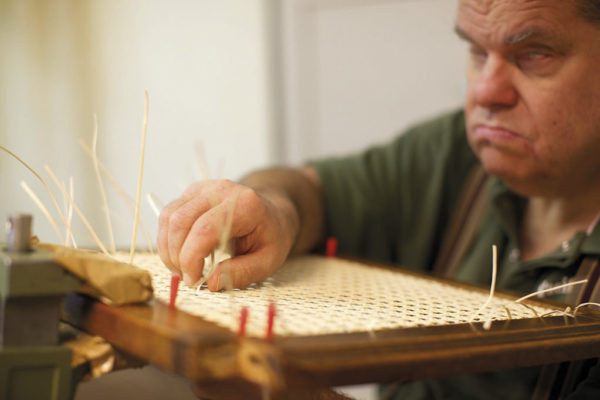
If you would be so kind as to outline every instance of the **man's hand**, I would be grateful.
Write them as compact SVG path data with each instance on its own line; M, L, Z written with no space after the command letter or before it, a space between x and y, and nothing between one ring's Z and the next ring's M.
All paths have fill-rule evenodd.
M233 258L220 264L211 275L207 283L210 290L214 291L222 289L225 283L222 273L227 273L234 287L242 287L254 282L266 279L284 262L293 245L299 230L299 217L293 203L277 191L265 191L261 194L246 186L225 180L197 182L188 187L179 199L172 202L163 209L159 218L158 247L161 258L168 268L181 276L187 284L193 284L201 278L204 266L204 259L223 241L231 241Z
M264 280L279 268L291 252L302 252L313 248L323 237L323 214L319 179L315 171L309 168L303 170L277 169L261 171L250 175L242 180L242 185L225 180L197 182L188 187L182 195L163 209L159 219L158 246L161 259L169 269L183 277L186 284L194 284L201 278L204 267L204 259L216 248L224 242L230 242L233 258L219 264L206 282L211 291L217 291L225 286L225 276L230 277L233 287L243 287L251 283Z

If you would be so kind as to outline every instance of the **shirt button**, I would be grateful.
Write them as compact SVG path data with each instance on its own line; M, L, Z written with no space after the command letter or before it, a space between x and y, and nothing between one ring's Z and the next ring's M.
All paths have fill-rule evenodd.
M518 248L514 248L510 251L509 256L509 260L512 262L514 262L518 260L520 256L520 251Z
M566 241L566 240L561 243L561 249L564 253L565 252L569 251L570 247L570 245L569 241Z

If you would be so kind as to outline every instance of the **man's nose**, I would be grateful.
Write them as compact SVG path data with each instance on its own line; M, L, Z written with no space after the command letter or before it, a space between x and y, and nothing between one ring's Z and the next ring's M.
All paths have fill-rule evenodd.
M514 85L513 78L513 66L508 62L499 56L494 56L490 55L485 62L477 72L472 83L472 90L475 101L480 106L491 109L505 108L514 106L518 100L518 92Z

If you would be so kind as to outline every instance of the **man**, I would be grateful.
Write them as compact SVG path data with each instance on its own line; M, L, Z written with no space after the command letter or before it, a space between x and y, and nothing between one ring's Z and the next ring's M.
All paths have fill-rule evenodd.
M316 249L328 235L338 237L341 253L427 270L433 265L470 170L480 164L491 177L490 200L474 238L453 276L464 281L489 284L491 244L499 245L499 286L525 292L573 278L584 258L600 255L600 229L596 225L600 211L600 0L459 0L456 33L469 44L468 87L464 111L447 115L420 126L385 147L372 149L356 157L316 162L300 170L273 169L248 175L239 185L228 181L195 183L161 212L158 240L161 257L170 269L181 274L188 284L201 278L203 260L219 242L219 219L237 197L230 239L234 239L235 256L227 266L234 286L241 287L271 275L289 255ZM419 398L467 398L471 397L526 398L532 395L539 373L538 367L483 375L458 377L403 386L398 395ZM222 264L208 282L209 290L220 290L224 285ZM593 385L589 381L577 392L581 395Z

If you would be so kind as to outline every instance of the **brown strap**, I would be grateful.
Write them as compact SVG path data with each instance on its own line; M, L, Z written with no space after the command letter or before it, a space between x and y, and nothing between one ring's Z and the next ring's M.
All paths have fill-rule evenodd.
M586 360L580 360L567 363L545 365L540 374L532 400L548 400L553 398L562 399L566 398L575 388L581 377L581 371ZM571 291L567 297L566 302L572 305L576 305L586 302L597 302L600 298L600 260L595 257L585 257L581 263L573 279L575 281L587 279L587 283L578 287L572 287Z
M597 301L598 292L599 292L598 284L600 277L600 260L595 258L593 262L593 266L587 278L588 280L584 288L582 296L580 303L587 302L592 302Z
M577 287L573 287L566 299L567 304L576 305L584 302L591 301L592 294L596 285L600 271L599 260L594 257L585 257L581 263L572 281L577 281L587 279L588 281L585 285L581 285Z
M488 203L489 195L488 187L489 177L481 165L477 164L469 173L459 197L457 210L453 215L446 231L441 245L439 254L436 260L433 271L437 276L451 277L454 273L469 247L480 225L481 219Z
M590 296L590 297L589 301L592 302L596 303L600 303L600 278L596 283L596 284ZM600 271L600 268L597 269Z

